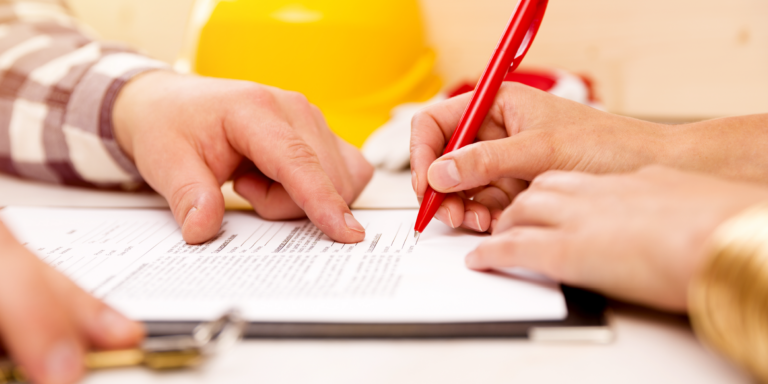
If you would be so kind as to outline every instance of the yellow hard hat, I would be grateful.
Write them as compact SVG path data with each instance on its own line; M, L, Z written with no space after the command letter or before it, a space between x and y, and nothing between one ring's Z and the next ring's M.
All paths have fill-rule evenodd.
M350 143L360 146L371 133L389 120L392 108L403 103L427 101L439 91L442 84L434 71L436 55L426 44L418 0L198 0L193 12L185 58L190 70L205 76L248 80L302 93L324 112L331 128Z

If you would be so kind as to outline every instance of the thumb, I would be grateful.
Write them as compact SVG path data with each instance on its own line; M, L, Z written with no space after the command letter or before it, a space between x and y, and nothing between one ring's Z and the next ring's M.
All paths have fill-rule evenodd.
M176 165L150 168L152 180L147 180L168 202L175 218L182 229L182 234L186 242L190 244L200 244L214 237L220 229L225 211L224 198L222 194L220 184L208 166L195 151L190 149L165 158L173 160Z
M430 167L428 173L429 183L436 191L446 193L462 191L488 185L493 181L505 178L512 178L530 181L539 174L549 170L551 161L551 150L545 145L546 141L539 139L540 132L522 132L512 137L496 140L478 142L450 153L436 160Z

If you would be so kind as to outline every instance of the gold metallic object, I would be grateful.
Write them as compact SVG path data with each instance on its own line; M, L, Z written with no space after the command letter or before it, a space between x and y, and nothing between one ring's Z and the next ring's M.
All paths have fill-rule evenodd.
M27 381L23 372L20 368L15 366L12 362L8 360L4 360L0 359L0 384L19 383L23 383Z
M113 368L139 365L144 362L144 352L140 349L131 349L129 350L94 352L88 353L85 358L85 366L89 369Z
M699 275L692 283L689 292L689 310L692 324L697 334L707 343L749 371L762 381L768 383L768 203L752 207L720 226L712 237L711 254Z
M92 370L144 365L149 368L157 370L179 369L199 365L207 358L222 352L232 346L242 338L246 323L237 312L233 311L212 322L202 324L195 328L192 335L148 338L140 348L124 350L91 352L85 356L85 367ZM0 359L0 384L26 383L23 372L10 361Z

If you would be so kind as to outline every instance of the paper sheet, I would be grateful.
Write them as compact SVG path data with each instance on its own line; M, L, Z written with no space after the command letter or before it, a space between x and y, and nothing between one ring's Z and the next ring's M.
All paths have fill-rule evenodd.
M523 280L498 273L480 273L465 269L464 256L481 242L485 237L451 229L435 220L417 241L412 235L416 210L382 210L354 211L355 216L367 229L366 241L356 244L342 244L332 241L307 220L276 222L262 220L252 213L227 212L219 235L203 245L191 246L185 243L171 214L165 210L112 210L9 207L0 211L0 218L28 248L87 290L132 318L147 321L193 321L208 320L233 307L239 308L250 321L331 322L478 322L564 319L567 314L564 297L556 284Z

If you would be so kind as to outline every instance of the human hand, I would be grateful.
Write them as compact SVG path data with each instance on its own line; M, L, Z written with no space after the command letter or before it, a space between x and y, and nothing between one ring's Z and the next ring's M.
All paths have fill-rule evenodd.
M614 297L671 311L686 311L687 287L706 258L709 237L722 222L754 204L768 200L768 189L753 185L731 182L707 176L686 173L659 167L652 167L630 174L600 176L581 173L556 171L545 173L534 180L528 190L518 195L513 204L503 213L493 235L467 257L467 266L480 271L495 268L521 267L536 271L567 284L592 289Z
M526 183L547 170L577 170L595 173L625 172L635 170L645 165L659 162L660 157L666 156L669 127L610 114L516 83L504 83L495 102L477 136L479 142L442 157L445 145L449 141L472 94L466 94L424 109L414 118L411 142L411 161L413 172L413 187L419 198L423 197L428 183L437 191L449 194L435 217L452 227L461 227L482 232L492 229L503 209L509 205L517 194L527 187Z
M261 217L273 220L297 218L307 216L325 233L336 241L351 243L364 240L365 230L353 217L348 206L361 192L372 176L373 170L356 148L340 139L330 131L320 111L299 94L249 82L186 76L164 72L153 72L138 77L124 87L114 107L114 121L116 136L121 147L134 160L146 182L167 199L186 241L193 244L207 241L219 231L224 212L224 202L220 187L225 181L233 179L235 191L249 201Z
M83 374L83 354L90 349L108 350L135 347L144 336L144 329L139 325L130 321L81 289L61 274L34 256L13 238L0 222L0 344L6 349L32 382L43 384L63 384L76 382Z

